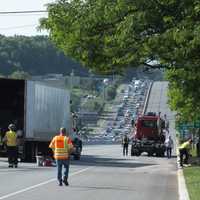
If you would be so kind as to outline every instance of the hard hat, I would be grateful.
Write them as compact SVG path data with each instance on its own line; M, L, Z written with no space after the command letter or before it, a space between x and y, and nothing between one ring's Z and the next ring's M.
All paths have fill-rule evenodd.
M8 127L8 129L13 130L15 130L16 126L14 124L10 124Z

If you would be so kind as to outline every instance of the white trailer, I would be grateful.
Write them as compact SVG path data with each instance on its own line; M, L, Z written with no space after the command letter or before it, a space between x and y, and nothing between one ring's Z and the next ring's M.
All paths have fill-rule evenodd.
M70 96L67 90L46 85L42 83L34 81L24 80L0 79L0 89L1 93L0 104L0 127L3 131L1 132L5 133L9 124L14 123L18 130L22 130L23 134L21 138L21 144L19 147L19 151L23 160L35 160L36 155L42 154L43 155L47 155L51 152L48 147L50 141L52 137L58 133L60 127L66 127L69 133L71 129L70 104Z

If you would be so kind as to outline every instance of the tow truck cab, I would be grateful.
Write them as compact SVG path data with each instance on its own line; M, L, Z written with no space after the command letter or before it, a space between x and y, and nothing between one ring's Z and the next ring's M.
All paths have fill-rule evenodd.
M135 138L141 140L143 138L145 138L149 140L155 140L159 137L158 130L157 121L158 123L158 116L142 116L137 119L137 120L135 128Z
M151 115L144 115L137 118L136 122L135 127L132 144L131 147L131 155L134 156L134 155L138 156L145 152L150 156L154 155L163 157L165 152L165 147L164 145L165 137L162 130L163 130L164 126L163 122L165 122L159 117L161 116Z

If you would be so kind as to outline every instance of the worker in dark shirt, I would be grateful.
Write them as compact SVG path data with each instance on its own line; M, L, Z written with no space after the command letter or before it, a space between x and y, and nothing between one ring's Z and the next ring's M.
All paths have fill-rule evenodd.
M129 139L127 135L125 135L122 139L123 152L123 156L127 155L126 156L129 154L128 153Z

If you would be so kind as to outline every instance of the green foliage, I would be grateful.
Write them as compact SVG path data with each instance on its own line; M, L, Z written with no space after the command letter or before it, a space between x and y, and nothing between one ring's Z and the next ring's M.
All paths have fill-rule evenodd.
M189 122L197 120L200 118L200 100L199 102L200 96L200 69L196 68L193 68L190 70L179 69L175 70L168 70L166 74L167 79L170 81L169 86L169 93L168 91L169 98L169 102L172 109L177 111L179 114L179 120L182 121L187 121Z
M27 72L21 71L16 71L12 73L9 77L9 78L16 79L30 79L31 77Z
M200 189L199 191L200 183L200 168L199 166L195 166L193 167L189 167L184 169L184 175L186 180L186 184L188 189L190 200L198 200L200 195Z
M106 73L106 74L116 72L120 73L125 67L138 66L144 64L148 65L151 61L156 60L158 64L153 67L160 67L170 69L168 72L168 80L170 81L169 102L172 108L180 113L183 119L193 120L199 117L200 106L199 99L200 90L199 77L200 59L199 55L200 47L200 26L199 22L200 14L200 2L196 0L140 0L136 1L126 0L73 0L69 1L65 0L58 0L57 2L49 5L48 8L49 13L48 18L41 20L41 27L49 30L51 38L59 48L63 50L66 55L70 56L79 61L84 65L97 72Z
M72 100L71 107L71 111L76 112L77 111L79 106L81 102L80 101L80 96L75 93L71 93L71 102Z
M117 89L116 85L110 85L112 86L108 86L106 89L106 92L107 100L113 100L114 99L116 95L116 91Z
M99 97L97 98L88 100L82 107L82 109L86 110L90 112L100 112L103 108L104 105L103 100L103 99Z
M9 75L16 71L23 71L28 73L32 75L40 75L50 73L55 73L70 74L73 68L77 75L88 74L86 70L82 68L80 64L74 62L63 54L62 52L58 51L54 45L49 41L48 37L44 36L40 36L30 37L21 36L7 37L0 35L0 73L5 75Z
M83 89L77 88L73 88L72 92L71 93L71 99L72 103L71 106L71 110L75 112L79 110L78 109L80 106L81 102L81 98L86 95L88 95L88 91Z
M153 0L146 1L146 0L135 1L127 0L73 0L69 2L68 0L59 0L55 3L53 3L48 6L49 13L48 18L41 19L41 27L50 31L50 36L57 46L61 49L68 55L88 66L94 71L105 73L119 72L127 66L137 66L151 60L155 60L159 61L158 67L175 68L184 68L199 67L199 56L200 40L199 35L200 31L200 27L198 19L200 15L200 2L195 0L170 0L166 1L160 0L155 1Z

